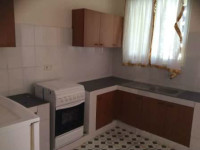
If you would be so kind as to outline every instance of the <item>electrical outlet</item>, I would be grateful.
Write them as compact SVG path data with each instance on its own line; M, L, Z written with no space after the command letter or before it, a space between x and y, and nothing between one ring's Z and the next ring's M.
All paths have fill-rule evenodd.
M52 69L52 65L44 65L44 71L51 71Z

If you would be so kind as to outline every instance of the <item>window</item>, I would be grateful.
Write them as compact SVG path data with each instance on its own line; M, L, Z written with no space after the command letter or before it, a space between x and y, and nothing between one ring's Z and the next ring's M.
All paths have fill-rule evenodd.
M169 71L171 79L181 72L181 67L183 52L183 48L186 37L187 27L187 9L188 9L186 0L127 0L126 3L123 44L123 63L126 65L152 66L165 69Z

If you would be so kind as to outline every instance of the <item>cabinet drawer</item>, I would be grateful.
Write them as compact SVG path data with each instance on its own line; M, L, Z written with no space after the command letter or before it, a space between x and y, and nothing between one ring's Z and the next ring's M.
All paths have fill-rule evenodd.
M49 104L45 104L38 106L38 114L37 114L40 118L40 120L46 120L50 118L49 114L50 116Z

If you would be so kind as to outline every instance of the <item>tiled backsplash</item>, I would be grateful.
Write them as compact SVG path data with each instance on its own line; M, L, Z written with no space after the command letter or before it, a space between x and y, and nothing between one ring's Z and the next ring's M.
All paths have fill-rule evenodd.
M103 77L108 76L112 74L112 49L91 48L71 47L72 35L72 29L68 28L59 28L53 27L39 26L24 24L16 24L16 48L0 48L0 94L7 95L11 95L24 92L28 92L32 90L32 84L39 81L61 78L72 81L80 81ZM44 68L47 66L48 68Z
M0 94L5 95L11 95L19 93L32 91L32 87L33 83L52 79L63 78L66 80L75 81L77 82L87 80L113 75L128 79L174 87L194 91L200 91L200 86L198 81L200 80L200 72L198 68L200 63L199 60L199 53L198 49L199 45L199 33L190 33L189 36L188 47L186 53L186 57L182 74L172 80L169 79L166 71L152 68L126 67L122 66L121 55L121 49L84 48L80 47L72 47L72 28L61 28L42 26L38 26L26 24L16 24L16 43L17 47L13 48L0 48ZM44 68L48 65L48 69Z

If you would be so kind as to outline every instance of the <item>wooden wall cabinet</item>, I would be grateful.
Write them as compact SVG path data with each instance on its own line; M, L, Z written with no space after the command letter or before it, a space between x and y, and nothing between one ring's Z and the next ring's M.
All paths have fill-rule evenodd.
M91 47L111 47L109 48L116 47L121 47L122 45L122 41L123 21L123 17L102 13L96 11L85 9L77 9L72 11L72 19L73 37L73 41L72 45L74 46Z
M192 122L193 118L193 113L194 109L193 108L177 104L164 101L151 98L137 95L130 93L122 91L114 91L97 96L97 119L96 121L97 125L97 129L98 129L110 123L114 120L119 120L140 129L168 139L178 143L189 147L191 135Z
M124 20L123 17L117 16L113 16L113 23L114 21L113 25L114 23L113 30L113 47L118 47L118 48L122 47L123 29L123 24Z
M14 4L13 0L1 0L0 3L0 47L14 47L16 46L15 39L15 29L14 12Z

